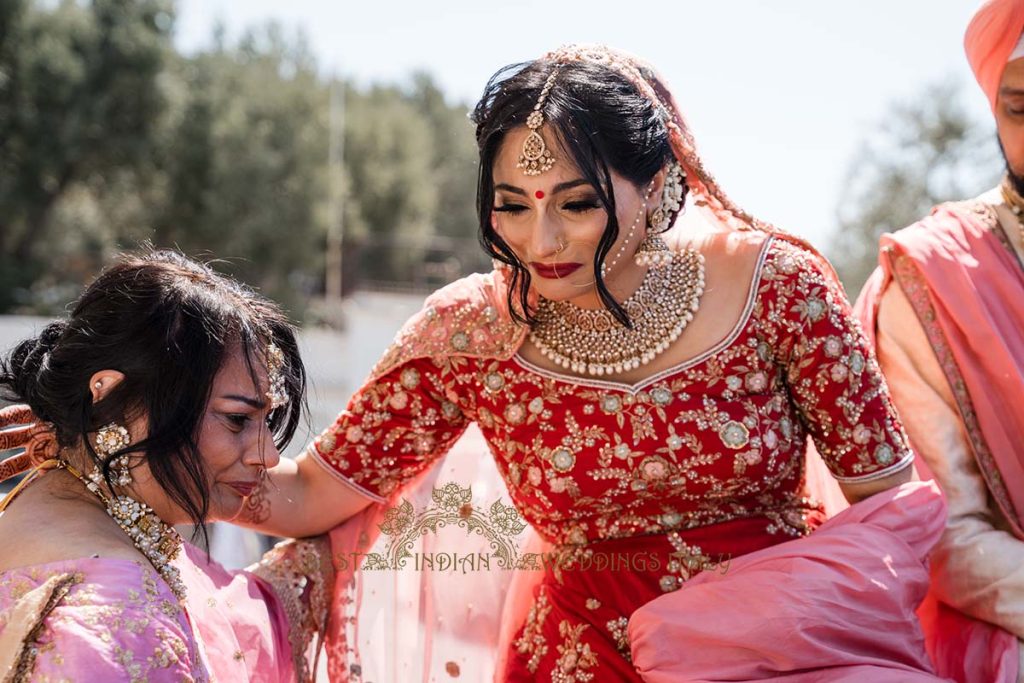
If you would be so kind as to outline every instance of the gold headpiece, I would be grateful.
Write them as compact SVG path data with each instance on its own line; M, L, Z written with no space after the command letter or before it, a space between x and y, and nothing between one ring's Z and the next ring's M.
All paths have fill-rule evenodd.
M524 174L528 176L537 176L549 170L554 165L555 161L539 131L544 121L543 108L561 65L556 65L542 89L534 109L528 117L526 123L531 132L527 137L523 144L522 152L518 160L517 167L523 169Z
M284 352L272 343L267 346L266 356L269 388L266 395L271 402L272 409L276 409L287 404L289 400L285 387L285 378L283 372L285 361Z

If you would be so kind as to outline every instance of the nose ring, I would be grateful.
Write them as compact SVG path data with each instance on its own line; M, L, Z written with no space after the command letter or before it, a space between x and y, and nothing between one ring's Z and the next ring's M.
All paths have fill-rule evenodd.
M560 254L566 248L566 244L564 242L561 237L558 239L559 245L559 246L557 250L556 249L556 253Z

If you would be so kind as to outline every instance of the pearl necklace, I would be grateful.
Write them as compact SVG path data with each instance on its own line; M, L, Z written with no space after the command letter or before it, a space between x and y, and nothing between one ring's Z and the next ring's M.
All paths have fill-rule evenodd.
M633 325L632 329L625 327L606 309L584 309L564 301L556 302L541 298L535 323L529 335L531 341L544 356L566 369L593 376L617 374L645 365L662 353L677 339L696 314L704 288L704 257L696 250L686 249L663 268L649 268L642 283L635 293L622 304Z
M85 485L87 489L103 503L108 514L129 537L135 546L161 575L179 601L185 601L186 590L178 568L171 563L178 555L182 546L182 538L173 527L165 523L149 506L126 495L111 497L101 487L103 479L97 467L88 478L68 463L61 461L60 466Z
M1008 176L1004 176L1000 189L1004 201L1017 218L1018 223L1018 227L1023 244L1024 242L1024 216L1021 215L1024 213L1024 198L1021 197L1013 186Z

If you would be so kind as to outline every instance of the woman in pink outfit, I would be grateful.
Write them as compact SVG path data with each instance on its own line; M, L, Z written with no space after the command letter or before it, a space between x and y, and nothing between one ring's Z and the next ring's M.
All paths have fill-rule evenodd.
M24 452L0 463L0 478L28 471L24 480L0 505L0 678L5 681L245 681L286 682L308 679L307 650L323 624L332 571L321 538L286 544L272 550L252 572L228 573L179 536L173 525L231 519L259 507L257 496L267 467L273 467L300 420L305 380L293 330L278 307L207 268L168 251L121 258L88 287L67 319L49 324L38 337L21 342L1 363L0 383L5 399L20 402L1 411L0 451L23 446Z

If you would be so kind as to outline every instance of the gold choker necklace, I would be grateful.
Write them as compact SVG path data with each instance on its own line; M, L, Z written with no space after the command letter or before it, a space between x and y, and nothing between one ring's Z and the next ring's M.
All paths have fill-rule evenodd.
M1018 222L1018 227L1023 244L1024 242L1024 211L1024 199L1015 189L1008 175L1004 175L1000 188L1004 203L1009 207L1016 217Z
M178 569L171 563L178 555L182 546L182 538L173 527L167 524L146 504L126 495L110 496L102 489L103 479L97 467L88 478L68 463L61 461L59 465L77 479L104 504L107 512L132 541L135 546L161 575L179 601L185 601L186 591Z
M662 353L677 339L696 313L704 290L704 258L698 251L688 249L675 256L666 267L649 269L637 291L622 304L632 323L632 329L625 327L606 309L584 309L564 301L540 300L535 323L529 335L531 341L543 355L561 366L574 372L594 376L612 375L632 370L648 363Z

